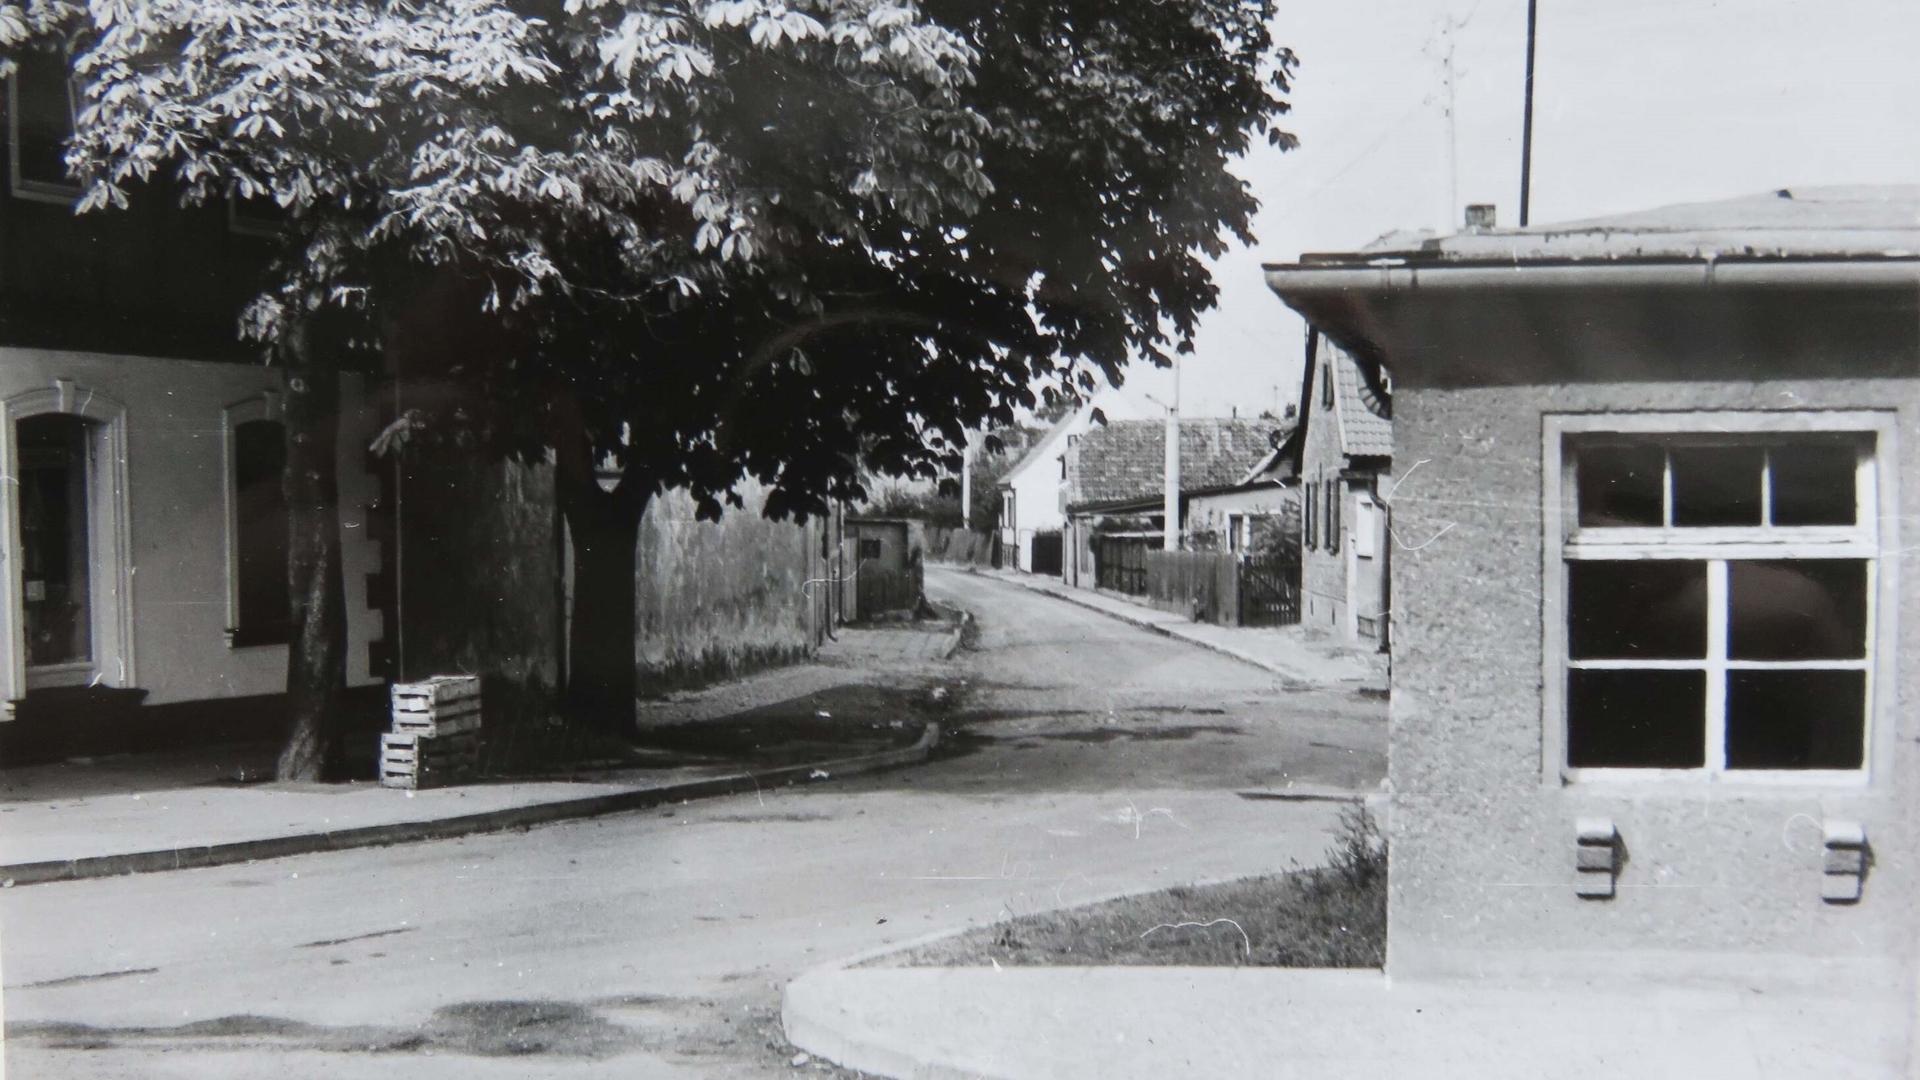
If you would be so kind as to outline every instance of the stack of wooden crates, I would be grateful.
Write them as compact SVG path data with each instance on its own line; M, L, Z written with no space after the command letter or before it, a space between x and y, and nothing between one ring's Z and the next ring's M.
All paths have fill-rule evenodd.
M396 683L391 688L392 731L381 735L379 774L383 787L421 789L465 782L476 773L482 712L481 685L478 676L438 676L422 682Z

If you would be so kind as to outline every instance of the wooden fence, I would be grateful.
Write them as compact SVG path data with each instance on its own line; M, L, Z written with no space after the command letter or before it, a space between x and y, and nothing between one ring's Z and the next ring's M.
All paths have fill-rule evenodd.
M932 562L955 565L968 565L980 567L994 567L1000 564L997 537L991 531L929 527L925 530L927 559Z
M1147 597L1156 608L1189 616L1195 620L1225 625L1239 625L1238 582L1238 560L1228 553L1149 551L1145 553Z
M1297 565L1284 565L1268 560L1245 561L1231 553L1146 551L1145 557L1146 596L1153 607L1223 626L1292 624L1299 621Z

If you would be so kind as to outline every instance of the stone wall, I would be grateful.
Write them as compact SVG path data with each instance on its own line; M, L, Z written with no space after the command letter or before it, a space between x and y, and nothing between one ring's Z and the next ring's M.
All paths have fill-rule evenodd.
M762 516L763 491L750 485L744 488L745 509L729 509L719 522L697 521L693 499L677 490L654 498L641 523L636 586L638 607L636 654L643 693L716 679L808 656L820 641L827 600L820 525L770 521Z
M1391 726L1392 844L1389 969L1396 974L1485 972L1506 965L1569 974L1585 966L1617 967L1652 952L1693 957L1704 971L1736 972L1771 959L1814 971L1822 961L1881 962L1911 968L1914 950L1916 736L1920 730L1909 699L1920 678L1920 619L1912 618L1920 577L1905 565L1915 541L1904 536L1884 547L1879 573L1897 576L1897 603L1876 617L1896 662L1875 670L1869 777L1859 785L1690 779L1603 784L1563 780L1546 736L1562 721L1546 714L1544 651L1543 415L1558 412L1678 410L1895 409L1902 437L1920 422L1920 385L1908 380L1800 381L1431 389L1402 387L1396 401L1396 439L1402 461L1420 461L1393 498L1394 529L1407 543L1393 552L1394 678ZM1876 859L1858 905L1822 903L1822 822L1835 818L1864 823ZM1626 859L1614 900L1576 897L1575 821L1588 815L1612 818L1624 840ZM1920 440L1896 437L1883 447L1881 511L1900 519L1898 479L1920 475Z

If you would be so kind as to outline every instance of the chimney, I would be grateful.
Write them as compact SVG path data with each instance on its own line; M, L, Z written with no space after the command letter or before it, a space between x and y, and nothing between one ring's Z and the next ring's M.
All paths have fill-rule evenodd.
M1496 229L1496 214L1497 208L1495 204L1468 204L1465 209L1465 228L1467 232L1476 233Z

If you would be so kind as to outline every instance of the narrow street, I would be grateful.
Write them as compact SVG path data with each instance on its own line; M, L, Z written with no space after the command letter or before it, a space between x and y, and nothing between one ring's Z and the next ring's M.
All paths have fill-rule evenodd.
M929 569L929 596L975 613L977 638L952 660L916 668L951 704L949 740L934 761L914 769L512 833L146 876L15 888L2 892L8 1069L13 1077L766 1077L796 1074L777 1039L779 986L813 965L983 921L1138 890L1316 863L1340 804L1240 797L1293 784L1371 789L1385 770L1385 704L1336 691L1286 691L1266 672L988 577Z

